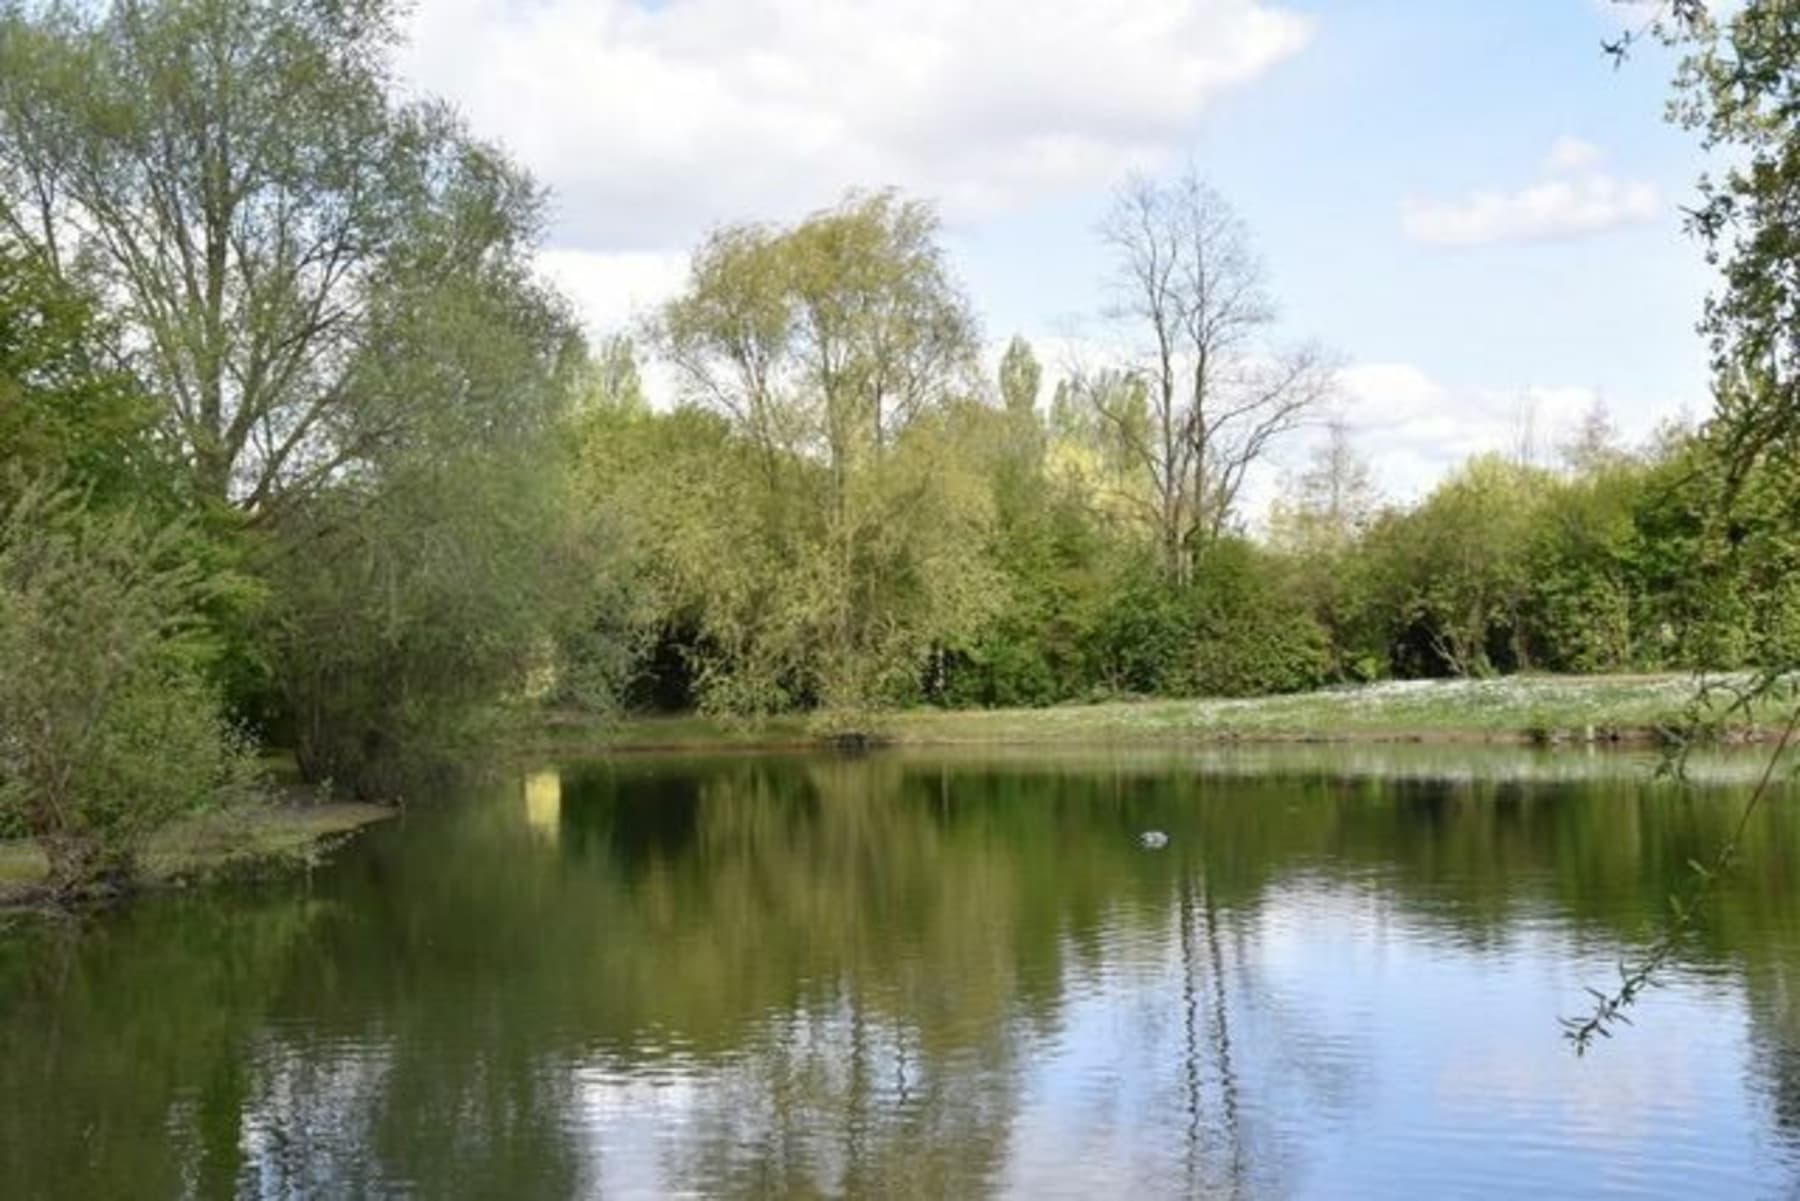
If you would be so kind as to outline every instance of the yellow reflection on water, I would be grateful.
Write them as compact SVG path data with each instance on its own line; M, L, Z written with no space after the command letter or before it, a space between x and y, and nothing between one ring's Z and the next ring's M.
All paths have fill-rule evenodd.
M541 771L528 774L525 781L526 820L533 830L554 841L558 835L562 797L560 772L552 771Z

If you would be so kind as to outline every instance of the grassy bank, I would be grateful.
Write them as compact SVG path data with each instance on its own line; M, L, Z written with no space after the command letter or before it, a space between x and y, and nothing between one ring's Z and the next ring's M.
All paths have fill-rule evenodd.
M1398 681L1283 696L1230 700L1141 700L1033 709L973 710L914 709L877 713L857 725L874 740L900 745L1063 745L1323 741L1521 743L1597 741L1641 744L1659 742L1697 690L1692 675L1646 676L1520 676L1483 680ZM525 739L535 750L662 750L803 747L828 739L832 728L807 716L784 716L750 724L692 715L601 720L559 713L532 726ZM1735 737L1756 737L1759 727L1740 721L1731 729Z
M342 836L395 814L393 808L350 802L308 804L275 804L194 816L175 823L153 837L143 854L141 883L147 886L168 886L256 867L305 864ZM28 904L40 896L47 865L41 852L29 840L0 841L0 905Z

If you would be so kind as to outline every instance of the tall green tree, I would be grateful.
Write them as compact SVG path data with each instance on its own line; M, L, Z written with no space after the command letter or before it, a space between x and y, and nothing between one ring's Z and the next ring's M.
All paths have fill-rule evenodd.
M244 611L245 582L222 569L218 546L181 513L180 477L154 435L155 409L135 379L105 356L106 330L91 298L59 277L41 256L0 234L0 833L34 837L47 855L51 893L61 897L128 882L145 841L173 818L254 788L254 774L242 736L225 720L216 683L220 617Z
M542 215L542 192L498 150L474 140L444 104L397 102L392 66L399 6L388 1L124 0L98 5L49 1L0 7L0 224L62 274L104 297L118 333L114 348L162 403L161 426L206 495L258 513L286 497L311 494L414 435L418 424L458 401L452 390L421 391L418 374L396 373L384 347L416 340L422 327L457 320L546 326L560 320L554 301L529 275L528 258Z
M467 744L489 704L502 695L523 693L536 673L552 671L556 651L583 618L584 580L596 570L554 449L470 447L451 453L442 450L397 463L366 486L336 488L290 517L291 536L265 554L264 572L271 589L262 635L273 664L277 730L292 746L306 775L368 799L391 800Z
M696 589L714 658L707 671L734 707L789 704L804 698L848 712L913 688L929 649L991 604L992 584L978 551L989 519L986 488L961 465L946 414L954 401L977 392L975 323L946 266L932 209L890 193L858 195L789 228L733 227L716 232L695 254L687 290L662 310L657 343L676 371L689 402L714 410L757 463L739 506L758 531L732 554L742 562L757 554L765 566L757 587L732 594L719 586Z
M1680 0L1671 6L1669 32L1685 41L1688 52L1679 71L1673 115L1685 127L1698 132L1706 149L1729 151L1723 171L1702 177L1699 203L1689 218L1723 276L1722 287L1708 300L1701 328L1710 337L1717 377L1717 411L1711 428L1731 451L1734 465L1746 470L1764 450L1788 449L1800 435L1800 277L1795 270L1800 204L1800 5L1790 0L1753 0L1716 14L1696 0Z
M98 5L29 0L0 6L0 231L63 287L95 298L100 314L83 349L137 380L154 413L154 443L181 464L185 493L264 583L270 597L253 628L240 628L238 703L297 744L305 769L359 791L391 794L395 771L435 730L523 681L553 639L572 535L552 497L566 486L570 460L559 445L581 346L564 302L532 272L544 194L501 150L474 139L445 104L400 99L392 65L401 7L386 0L116 0Z
M1089 493L1088 477L1074 470L1066 454L1060 466L1051 461L1060 439L1038 406L1043 375L1035 354L1025 339L1014 337L1001 358L997 380L1001 406L997 410L983 404L960 404L954 413L956 447L990 483L994 517L985 554L999 576L1003 600L974 636L946 648L930 693L934 699L953 704L1040 705L1082 694L1091 685L1084 634L1117 559Z
M1009 342L1002 357L999 369L999 388L1003 407L1008 414L1021 415L1036 412L1042 385L1042 368L1029 342L1016 334Z
M1646 505L1647 465L1593 438L1591 428L1575 447L1575 468L1560 479L1545 482L1526 550L1529 580L1525 638L1537 663L1556 670L1584 672L1621 671L1638 664L1652 665L1671 648L1656 646L1655 628L1645 604L1656 592L1643 586L1639 567L1642 544L1637 518Z
M1780 586L1800 577L1800 494L1793 485L1800 477L1800 5L1791 0L1755 0L1714 11L1694 0L1674 4L1671 27L1689 50L1680 70L1673 114L1685 127L1698 132L1705 147L1723 152L1724 169L1701 179L1700 200L1689 219L1721 273L1723 283L1708 301L1702 323L1714 356L1716 409L1704 431L1724 469L1722 500L1715 508L1712 560L1744 590L1758 598L1755 642L1762 662L1773 674L1800 664L1800 589Z

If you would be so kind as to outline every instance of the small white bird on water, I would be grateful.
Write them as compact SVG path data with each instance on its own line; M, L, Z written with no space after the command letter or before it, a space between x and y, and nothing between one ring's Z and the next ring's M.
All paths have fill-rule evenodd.
M1150 830L1141 833L1139 837L1140 845L1146 849L1161 849L1167 846L1169 839L1165 832L1158 830Z

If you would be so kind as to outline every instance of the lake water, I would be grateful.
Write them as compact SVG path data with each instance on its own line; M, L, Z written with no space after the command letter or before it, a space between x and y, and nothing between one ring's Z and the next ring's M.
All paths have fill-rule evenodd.
M1415 756L1338 753L631 758L508 774L375 831L310 878L158 896L78 925L19 920L0 933L0 1198L754 1196L1132 1197L1789 1196L1800 1190L1800 804L1785 796L1752 824L1743 861L1682 958L1618 1037L1577 1060L1556 1021L1582 1008L1586 985L1606 986L1733 823L1745 789L1651 785L1643 761L1443 751Z

